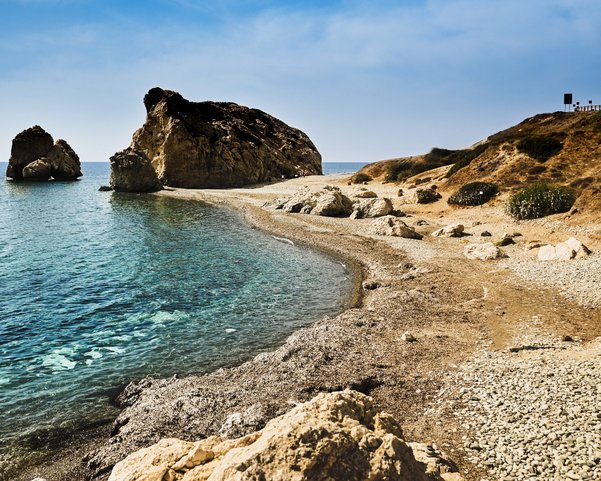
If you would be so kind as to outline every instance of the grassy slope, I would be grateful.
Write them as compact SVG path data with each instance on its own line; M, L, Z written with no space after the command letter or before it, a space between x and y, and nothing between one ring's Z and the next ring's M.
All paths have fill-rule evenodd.
M477 180L497 183L502 191L514 191L524 186L541 180L574 187L579 195L576 207L590 211L601 211L601 113L571 113L558 112L551 114L541 114L525 120L519 124L490 136L487 140L489 147L467 166L458 171L439 185L442 190L455 190L463 184ZM563 142L563 149L545 162L540 162L519 151L517 145L522 138L533 135L552 137ZM393 159L367 165L361 170L376 178L384 178L388 166L399 159ZM410 158L417 162L423 161L423 156ZM429 176L428 171L417 177ZM441 169L437 169L431 173L439 173ZM413 182L411 177L407 183Z

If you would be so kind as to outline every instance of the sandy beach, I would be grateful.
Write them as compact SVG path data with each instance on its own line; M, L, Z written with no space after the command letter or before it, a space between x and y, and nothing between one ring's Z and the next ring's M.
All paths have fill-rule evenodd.
M551 365L556 352L578 363L598 359L599 353L595 339L599 334L599 266L600 226L575 227L558 215L544 220L515 223L503 214L501 202L482 208L450 209L444 200L430 205L408 204L406 197L398 197L398 186L373 182L368 186L348 186L348 175L305 177L252 188L220 190L165 189L155 195L207 202L241 210L249 223L278 237L335 255L350 268L356 280L356 290L347 310L296 332L277 350L260 354L242 365L201 376L164 379L146 379L128 386L118 399L124 409L113 425L110 439L98 440L101 447L85 457L89 467L101 479L106 479L113 464L134 451L168 436L191 440L218 433L231 412L245 413L235 434L242 435L262 427L266 421L321 393L350 387L372 396L380 407L400 420L407 440L434 444L455 462L466 480L497 479L489 474L507 461L482 442L486 427L500 420L487 410L469 409L476 371L486 372L495 365L499 384L505 375L500 367L511 362L517 369L529 362ZM287 196L304 186L317 190L325 185L337 185L347 192L363 187L392 199L395 207L409 215L402 219L425 236L423 241L371 235L371 219L335 218L286 213L262 207L266 201ZM594 251L589 257L555 265L552 279L524 246L533 241L559 242L574 234ZM488 229L495 240L507 232L520 232L514 245L503 247L509 258L486 262L466 259L462 254L465 243L485 241L478 235ZM75 458L39 468L27 473L53 478L48 474L76 480ZM429 235L434 229L460 221L471 236L459 238L440 238ZM532 400L518 393L529 385L518 375L511 388L516 411L521 401L532 406ZM515 473L498 470L499 479L521 479L519 469L536 469L526 452ZM599 448L599 419L596 425L587 423L593 454L577 454L593 459ZM556 443L541 455L552 466L563 444ZM528 376L547 376L545 369L524 370ZM417 342L402 341L404 332L410 332ZM595 397L573 402L591 403L599 397ZM529 443L523 439L522 454ZM503 448L511 454L513 446Z

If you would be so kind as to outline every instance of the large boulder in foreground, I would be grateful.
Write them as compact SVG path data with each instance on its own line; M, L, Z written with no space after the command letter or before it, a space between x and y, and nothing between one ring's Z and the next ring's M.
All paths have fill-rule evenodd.
M160 190L162 186L155 171L152 166L149 160L144 153L129 148L117 153L110 158L111 170L110 183L110 187L117 192L152 192Z
M59 139L55 143L51 135L38 125L20 132L12 141L11 155L7 169L6 176L15 180L48 180L52 177L57 180L74 180L82 176L80 159L66 141Z
M347 391L316 395L310 402L299 405L287 413L272 420L261 430L235 440L227 440L213 436L197 442L188 442L175 439L166 439L130 455L115 466L108 481L140 481L144 480L197 481L255 480L288 481L328 480L333 481L362 481L370 479L382 481L436 481L444 479L439 471L442 464L437 462L434 455L432 464L417 462L411 448L404 441L401 427L391 415L377 411L371 398L354 391Z
M179 93L159 88L152 88L143 99L148 114L144 125L134 133L130 148L143 153L150 161L163 185L190 188L214 188L237 187L277 179L313 174L321 174L321 157L311 140L302 132L259 110L225 102L191 102L182 97Z

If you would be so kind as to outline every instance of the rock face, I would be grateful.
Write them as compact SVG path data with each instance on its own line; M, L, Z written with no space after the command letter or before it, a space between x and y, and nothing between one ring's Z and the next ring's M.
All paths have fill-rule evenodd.
M113 190L123 192L151 192L160 190L162 187L157 175L150 162L144 153L136 151L129 148L117 153L110 158L111 168L110 186Z
M148 114L144 125L134 133L130 149L143 154L148 158L163 185L190 188L220 188L241 186L271 180L311 174L321 174L321 157L311 140L304 133L261 111L226 102L189 102L178 93L153 87L143 99Z
M82 176L79 158L66 141L59 139L54 143L52 136L39 126L34 126L18 134L12 142L11 155L7 169L6 176L15 180L47 180L51 178L58 180L74 180Z
M164 439L154 445L132 454L116 465L108 481L206 481L246 480L295 481L323 480L336 481L361 481L369 479L384 481L434 481L443 479L435 463L431 466L416 461L412 449L404 442L401 427L390 415L376 411L370 398L352 390L317 395L309 402L299 405L287 413L272 420L261 430L234 440L226 440L213 436L197 442L188 442L175 439Z

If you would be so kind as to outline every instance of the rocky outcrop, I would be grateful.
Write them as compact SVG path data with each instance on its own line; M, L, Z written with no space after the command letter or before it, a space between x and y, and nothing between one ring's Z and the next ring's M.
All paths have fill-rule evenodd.
M404 440L401 428L391 415L377 411L371 398L353 390L317 395L309 402L297 406L287 413L272 420L261 430L234 440L227 440L214 436L195 442L166 439L130 455L113 468L109 481L215 481L238 480L303 481L315 480L344 481L361 481L369 479L384 481L442 481L441 471L450 470L433 448L419 446L418 455L423 462L417 461L412 450Z
M152 192L160 190L162 187L157 175L150 162L144 153L129 148L117 153L110 158L111 170L110 187L117 192Z
M372 232L376 235L389 236L393 236L419 240L423 238L423 236L417 232L411 227L401 220L396 217L391 215L387 215L379 218L372 222Z
M311 140L302 132L259 110L224 102L189 102L178 93L153 87L143 99L148 114L144 125L134 133L130 149L143 154L147 157L163 185L190 188L221 188L242 186L277 179L313 174L321 174L321 157Z
M79 158L66 141L59 139L54 143L52 136L39 126L35 126L19 133L12 142L11 155L7 169L6 176L15 180L40 180L44 181L53 178L57 180L74 180L82 176Z

